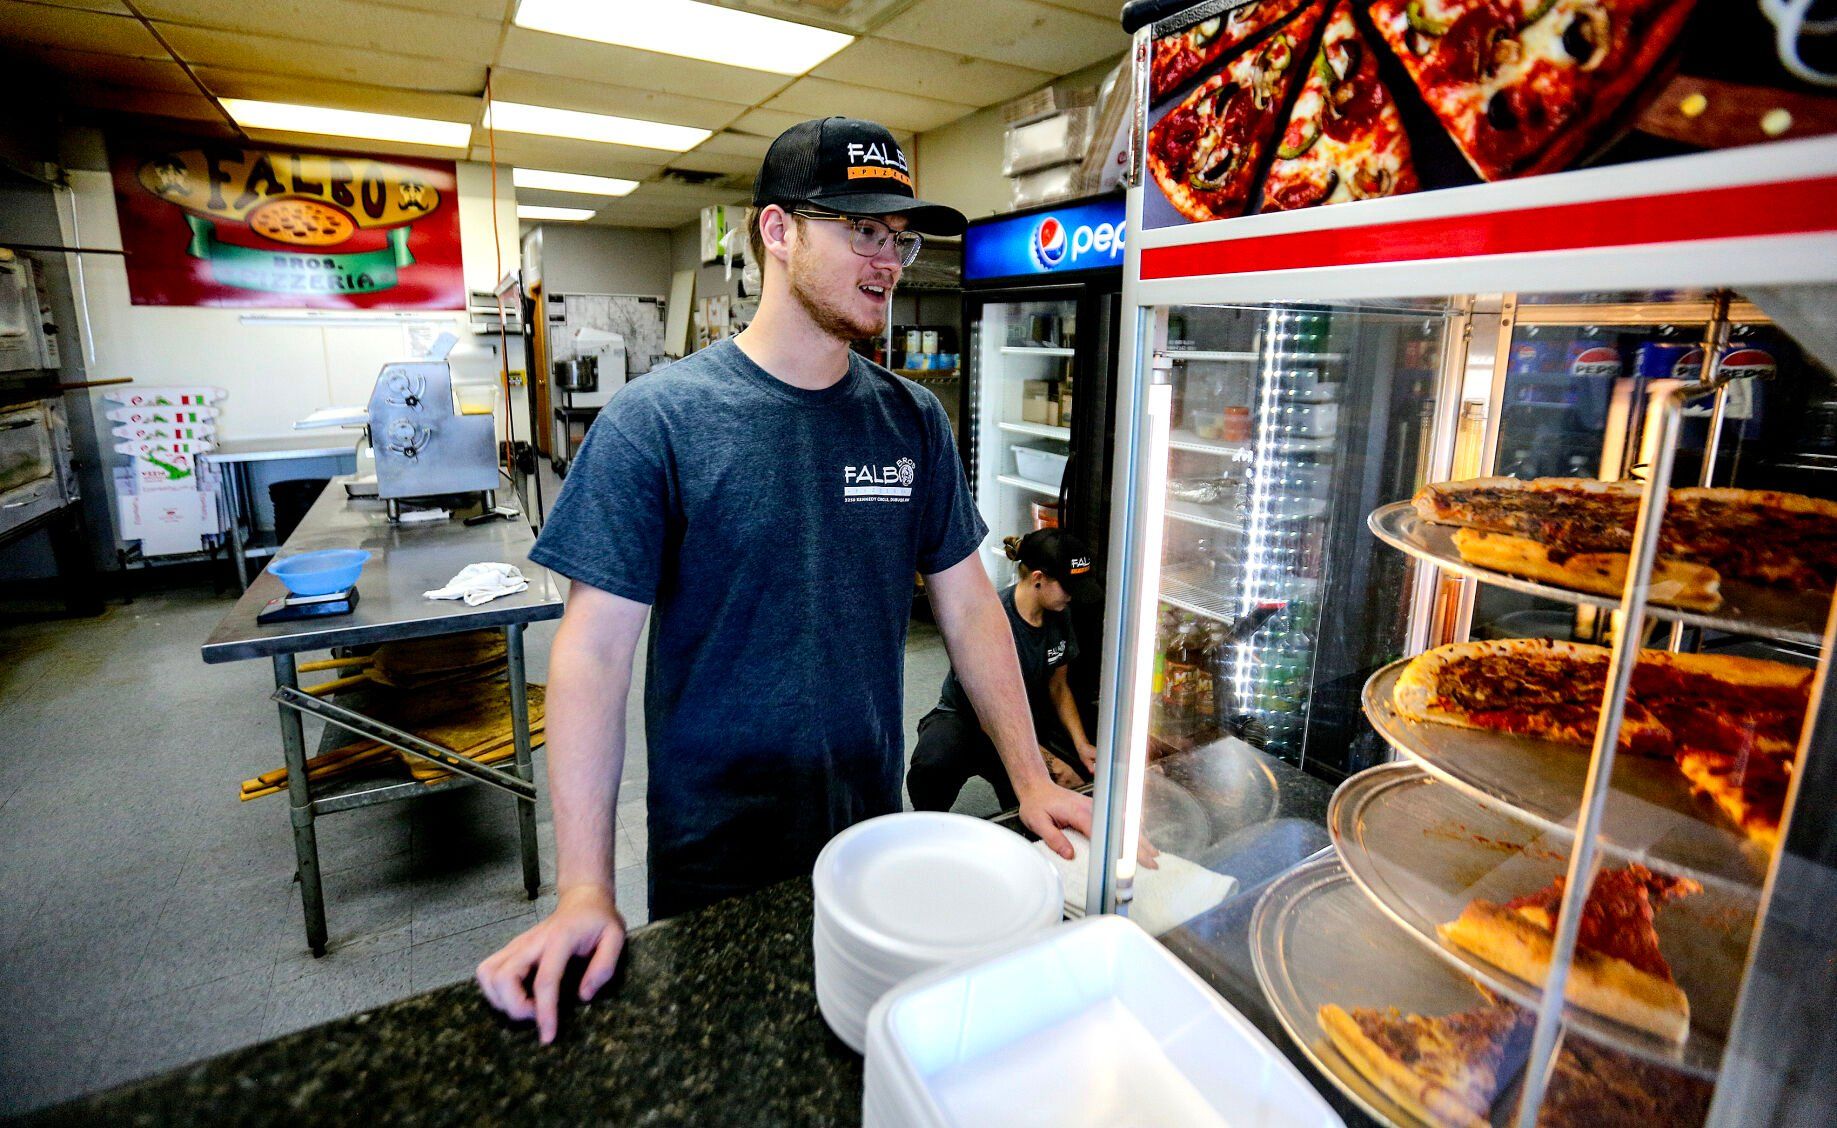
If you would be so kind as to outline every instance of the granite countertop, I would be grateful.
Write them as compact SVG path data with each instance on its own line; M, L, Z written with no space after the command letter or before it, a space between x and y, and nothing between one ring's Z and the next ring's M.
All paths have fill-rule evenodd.
M474 983L464 982L218 1057L169 1074L55 1107L26 1121L35 1125L320 1122L428 1123L593 1122L627 1125L705 1124L857 1124L861 1117L862 1059L833 1036L817 1011L813 980L811 883L802 878L637 930L629 937L619 973L592 1004L567 1008L555 1044L539 1047L532 1023L512 1024L490 1009Z

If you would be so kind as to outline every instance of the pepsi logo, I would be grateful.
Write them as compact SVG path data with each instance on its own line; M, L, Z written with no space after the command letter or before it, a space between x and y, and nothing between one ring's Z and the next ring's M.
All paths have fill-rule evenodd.
M1065 258L1069 242L1065 226L1054 216L1049 215L1042 218L1034 229L1031 245L1032 255L1038 268L1049 270L1058 266Z
M1777 368L1774 358L1763 350L1751 348L1736 348L1725 354L1721 363L1720 371L1723 376L1733 379L1751 378L1770 379L1775 376Z
M1571 374L1577 377L1616 378L1622 374L1622 366L1619 354L1615 349L1604 346L1591 346L1576 354L1571 363Z

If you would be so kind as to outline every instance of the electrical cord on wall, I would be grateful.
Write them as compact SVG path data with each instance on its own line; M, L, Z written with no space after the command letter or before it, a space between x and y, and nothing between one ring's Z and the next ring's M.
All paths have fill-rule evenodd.
M493 289L499 318L498 329L500 348L500 378L506 414L506 443L511 461L516 457L516 444L514 428L514 411L509 378L506 314L501 283L503 278L498 189L498 162L495 149L495 127L493 116L492 68L488 66L486 78L487 126L491 193L491 208L495 267ZM543 509L539 466L534 476L536 520L530 522L533 531L539 524ZM532 419L532 454L534 450L533 430L536 422ZM515 476L507 475L511 481L515 485ZM526 381L530 378L526 371Z

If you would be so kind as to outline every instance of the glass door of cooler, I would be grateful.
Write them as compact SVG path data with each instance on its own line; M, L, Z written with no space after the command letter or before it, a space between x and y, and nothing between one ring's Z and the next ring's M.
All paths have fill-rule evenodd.
M1078 292L1058 291L1019 300L986 299L971 309L968 350L970 418L965 421L964 435L977 503L990 532L981 550L984 565L998 589L1012 582L1014 571L1003 550L1003 539L1058 523L1063 485L1072 449L1072 419L1077 387Z

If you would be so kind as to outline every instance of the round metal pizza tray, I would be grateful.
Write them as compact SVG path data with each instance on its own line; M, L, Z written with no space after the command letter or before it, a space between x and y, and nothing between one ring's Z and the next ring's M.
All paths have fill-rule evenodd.
M1362 693L1365 716L1390 745L1434 776L1487 805L1519 816L1541 832L1553 832L1565 842L1573 837L1591 756L1587 747L1409 719L1395 711L1392 692L1408 659L1382 667L1367 682ZM1612 784L1601 822L1600 842L1609 862L1635 861L1663 871L1739 892L1758 888L1764 879L1770 856L1731 825L1709 801L1694 795L1686 778L1671 762L1622 753L1615 757Z
M1820 645L1831 604L1830 597L1807 593L1789 593L1726 580L1720 586L1724 605L1715 613L1702 613L1648 603L1648 616L1731 633L1815 646ZM1454 528L1423 521L1408 501L1385 505L1370 513L1367 525L1377 537L1393 547L1452 572L1494 586L1571 605L1618 609L1620 597L1575 591L1479 567L1462 560L1453 540Z
M1431 953L1523 1007L1538 1007L1543 985L1523 980L1437 937L1436 925L1453 920L1476 897L1499 904L1546 887L1566 872L1570 842L1511 815L1478 804L1411 764L1399 763L1372 768L1346 781L1336 792L1329 809L1328 826L1344 868L1377 905ZM1667 1066L1712 1080L1721 1061L1758 907L1755 893L1707 885L1702 891L1671 902L1659 911L1656 922L1662 953L1691 1004L1691 1031L1680 1045L1573 1006L1566 1008L1567 1025L1604 1043Z
M1321 1006L1397 1008L1412 1014L1445 1015L1470 1010L1489 1001L1474 982L1399 933L1399 927L1364 894L1334 858L1291 869L1274 881L1260 898L1251 919L1250 944L1257 979L1285 1031L1316 1068L1363 1111L1381 1123L1408 1128L1425 1124L1372 1085L1328 1040L1318 1021ZM1520 1087L1515 1078L1495 1100L1490 1121L1497 1128L1513 1124Z

